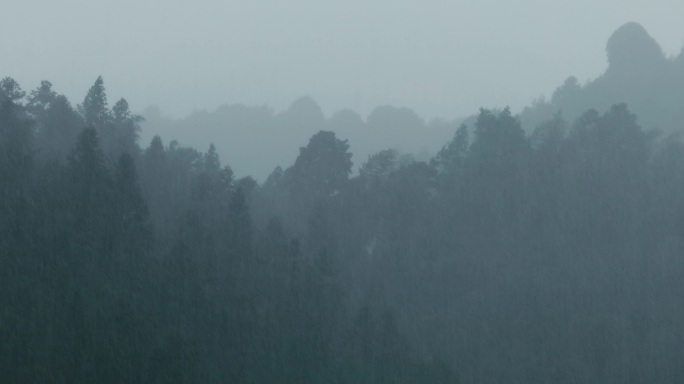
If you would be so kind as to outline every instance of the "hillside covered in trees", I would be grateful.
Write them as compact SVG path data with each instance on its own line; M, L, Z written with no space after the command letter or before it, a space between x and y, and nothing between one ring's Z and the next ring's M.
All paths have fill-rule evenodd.
M295 100L287 110L277 112L267 106L223 105L212 111L201 110L179 119L165 117L164 112L153 106L142 111L144 136L148 140L157 135L198 148L207 148L211 142L222 144L216 148L222 158L228 162L239 176L249 175L260 181L264 180L276 165L284 167L293 162L298 154L297 148L319 129L329 130L348 140L353 145L354 175L369 156L388 148L411 154L418 160L429 161L462 123L473 126L478 114L455 119L423 118L409 108L386 105L377 107L367 117L350 110L341 110L326 116L313 98L306 96ZM524 130L529 134L540 124L559 114L571 123L590 108L604 114L614 105L624 103L638 116L644 129L657 129L667 134L680 130L684 114L684 51L675 57L666 57L659 45L640 24L632 22L624 25L614 32L606 44L607 67L604 73L583 84L574 76L569 77L547 98L542 96L520 112L519 119ZM501 108L491 108L495 112L501 112Z
M45 81L28 93L9 76L0 81L0 377L6 382L147 383L675 383L684 381L684 278L684 142L679 134L646 129L627 104L589 105L571 121L555 111L526 132L521 122L531 109L516 117L507 109L498 112L482 109L472 123L454 127L438 153L423 160L389 148L375 152L352 174L354 144L331 126L333 120L342 127L360 122L352 113L309 121L314 132L300 143L292 162L275 168L263 182L234 175L231 165L220 162L218 141L202 151L156 136L148 142L139 141L142 118L131 112L124 98L110 106L102 77L97 79L80 104L74 105ZM613 42L617 63L628 50L617 36ZM666 115L674 133L682 122Z
M644 126L650 129L656 128L665 132L671 132L682 129L681 124L684 116L684 49L675 57L666 57L659 45L642 26L634 22L630 22L617 29L608 40L606 47L608 67L603 74L585 84L580 84L574 76L568 77L562 86L557 88L548 100L541 99L523 111L520 116L523 126L530 129L559 112L573 120L590 108L603 111L618 103L627 103L640 118Z

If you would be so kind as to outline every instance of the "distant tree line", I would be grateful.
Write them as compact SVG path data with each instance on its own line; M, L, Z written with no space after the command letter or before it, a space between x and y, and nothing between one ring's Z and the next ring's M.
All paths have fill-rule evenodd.
M80 105L73 106L46 81L27 95L11 77L0 81L0 375L6 382L287 383L608 383L681 382L684 378L684 311L681 307L684 284L684 142L679 134L666 136L642 129L623 103L602 114L590 109L570 124L557 114L527 135L509 109L496 113L482 109L473 125L461 127L429 162L389 149L371 155L353 178L350 143L323 129L311 137L289 168L277 167L262 184L248 177L237 179L228 165L221 164L215 145L203 152L155 137L146 148L138 144L141 118L131 112L123 98L110 109L102 78L98 78Z
M374 108L366 118L347 108L326 117L320 106L308 95L295 100L288 108L277 113L267 106L248 106L240 104L223 105L212 111L200 110L178 119L166 117L158 107L151 106L141 112L146 121L141 123L144 132L143 139L148 140L157 135L178 141L195 148L206 148L213 142L222 144L216 148L223 161L227 161L237 175L248 175L263 182L275 165L288 165L296 160L299 146L320 130L333 131L338 137L342 137L354 143L353 160L355 164L353 173L357 172L360 164L370 155L388 147L397 148L422 160L429 160L430 156L438 151L460 124L461 120L433 119L427 122L409 108L401 108L385 105Z

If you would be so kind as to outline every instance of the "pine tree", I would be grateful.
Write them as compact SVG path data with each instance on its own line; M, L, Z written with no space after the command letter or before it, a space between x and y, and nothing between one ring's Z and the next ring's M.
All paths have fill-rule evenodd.
M78 107L83 117L87 126L94 127L98 129L101 129L113 119L108 108L107 96L105 90L102 76L99 76L93 85L88 91L83 103Z

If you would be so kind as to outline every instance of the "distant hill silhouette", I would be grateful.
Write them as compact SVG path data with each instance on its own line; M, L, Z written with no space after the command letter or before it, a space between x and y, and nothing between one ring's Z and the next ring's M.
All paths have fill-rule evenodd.
M684 50L677 58L667 58L659 45L639 23L630 22L617 29L608 40L606 47L608 68L601 76L584 85L580 85L575 77L569 77L564 84L557 88L549 100L537 102L523 110L520 115L521 123L528 131L560 111L565 119L571 121L588 109L595 109L602 112L608 110L613 104L626 103L639 118L640 123L647 129L655 128L668 132L684 128Z
M213 142L222 160L233 168L237 175L252 175L262 182L277 165L286 168L293 163L299 152L298 148L306 143L308 138L320 130L334 131L340 139L349 139L355 171L373 154L388 148L415 155L419 159L428 159L439 151L442 145L450 139L462 122L473 128L477 115L461 120L427 122L410 109L391 106L379 106L365 119L350 110L342 110L327 118L317 103L309 95L295 100L287 110L277 113L265 106L225 105L214 111L200 111L178 120L164 118L158 109L150 108L141 114L146 120L143 124L143 140L149 141L154 134L203 150ZM538 125L553 118L559 111L565 120L572 121L591 108L603 113L616 104L625 103L639 118L640 124L646 129L658 128L666 133L684 128L684 50L675 58L667 58L658 44L639 23L630 22L617 29L608 40L606 50L609 65L605 73L583 86L572 76L556 89L548 100L537 101L518 114L522 125L529 133Z
M308 95L294 101L288 109L277 114L271 109L265 106L225 105L212 112L206 111L196 112L183 119L166 119L155 106L142 111L144 140L148 141L155 135L160 135L168 140L177 140L182 144L205 150L214 143L222 161L231 166L237 175L251 175L262 182L276 166L287 167L293 164L299 152L299 147L304 145L312 135L321 130L334 131L340 139L349 139L353 154L354 170L358 169L371 155L385 149L392 148L427 160L439 150L443 144L449 140L458 127L457 122L436 120L427 123L411 109L388 106L381 106L372 111L366 120L351 110L342 110L326 118L318 104Z

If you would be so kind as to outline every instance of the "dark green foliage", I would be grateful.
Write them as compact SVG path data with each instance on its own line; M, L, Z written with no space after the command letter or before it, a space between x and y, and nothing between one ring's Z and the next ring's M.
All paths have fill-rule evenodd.
M140 128L139 123L143 121L142 116L131 114L126 99L121 99L115 103L114 107L110 111L102 76L99 76L87 93L82 104L78 106L78 110L86 126L96 130L102 141L102 147L106 158L109 163L115 163L121 153L127 153L136 158L140 152L137 143Z
M4 103L8 101L12 103L16 103L20 101L26 94L21 88L19 84L11 77L7 77L0 80L0 102Z
M109 214L112 184L111 178L105 163L104 155L100 146L96 131L92 128L86 128L79 136L74 149L68 159L68 179L70 194L74 215L74 225L81 227L85 230L95 229L90 224L102 225L101 219Z
M46 111L55 100L58 95L52 89L52 84L48 81L44 80L38 88L30 93L28 98L27 109L36 120L40 121L44 120Z
M138 115L134 115L129 111L128 102L124 99L119 99L112 109L113 125L110 129L110 138L113 154L127 153L138 156L139 149L136 144L139 137L140 128L139 123L143 121L142 117Z
M49 160L63 160L67 157L70 148L74 148L78 134L81 132L84 125L82 119L72 107L66 97L62 95L58 95L49 103L45 109L34 113L42 117L37 119L38 129L36 140L38 149L38 154L41 158Z
M121 251L129 257L125 263L135 263L149 251L151 246L151 232L148 207L140 188L137 173L133 159L129 154L122 154L114 172L113 188L114 196L112 206L115 230L126 241L120 244Z
M79 108L80 111L84 118L86 125L99 128L110 122L112 117L110 112L108 109L108 103L102 76L99 76L96 80L92 87L88 90L87 94Z
M0 127L0 177L3 181L3 188L11 188L23 178L26 176L32 166L33 126L33 122L25 118L20 105L15 104L7 98L0 106L0 120L2 124Z
M349 143L324 130L314 135L289 169L277 168L262 186L250 177L237 179L211 144L206 154L157 137L142 151L136 141L139 121L122 98L110 112L100 77L77 112L45 81L27 97L14 80L0 81L0 376L7 382L296 383L682 382L683 336L681 303L684 244L684 148L681 135L662 136L643 130L624 104L613 105L606 112L586 111L569 125L558 112L528 135L508 109L498 112L481 110L472 126L460 126L436 157L425 163L392 149L372 155L353 178ZM302 99L280 118L323 126L325 120L313 101ZM397 122L387 108L375 112L373 124L423 124L406 110ZM570 79L553 100L574 100L581 88ZM353 116L341 117L336 122L359 123Z
M293 166L289 170L294 187L298 192L314 198L324 198L341 188L348 179L352 166L351 155L348 151L349 147L346 140L337 139L333 132L325 131L320 131L311 138L307 146L300 148L300 153Z
M368 161L360 168L359 173L361 178L371 182L385 179L390 174L397 169L399 163L398 152L393 149L387 149L370 156L369 156Z
M229 227L229 234L230 250L231 256L239 264L247 263L252 257L252 227L250 214L246 199L245 194L242 188L238 187L232 196L228 212Z

